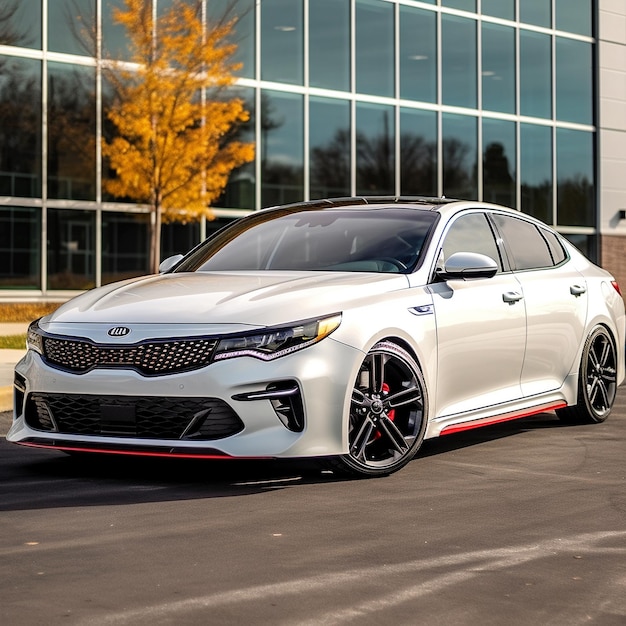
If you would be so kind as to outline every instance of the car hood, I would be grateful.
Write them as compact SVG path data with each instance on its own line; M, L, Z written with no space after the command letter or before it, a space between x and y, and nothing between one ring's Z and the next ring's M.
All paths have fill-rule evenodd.
M57 325L94 323L115 324L209 324L242 325L259 327L280 324L341 311L348 305L356 306L374 296L409 287L405 275L331 272L195 272L150 276L112 284L91 290L69 301L44 320L44 327L51 329Z

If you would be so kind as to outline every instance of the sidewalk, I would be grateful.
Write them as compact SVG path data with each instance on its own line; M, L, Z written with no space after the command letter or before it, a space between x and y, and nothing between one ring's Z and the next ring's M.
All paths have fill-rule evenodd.
M13 394L13 370L15 365L25 353L26 350L0 349L0 412L3 412L12 410ZM0 335L3 336L25 334L28 327L28 323L0 323Z

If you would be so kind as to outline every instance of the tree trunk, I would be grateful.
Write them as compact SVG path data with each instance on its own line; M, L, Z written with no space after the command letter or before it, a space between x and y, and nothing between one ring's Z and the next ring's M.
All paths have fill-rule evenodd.
M158 200L154 203L151 215L150 253L150 272L156 275L159 271L159 267L161 260L161 236L162 214L162 209Z

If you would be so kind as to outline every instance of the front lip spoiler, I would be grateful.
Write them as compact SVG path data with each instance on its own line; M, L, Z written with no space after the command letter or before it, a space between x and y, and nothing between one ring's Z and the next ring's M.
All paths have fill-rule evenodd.
M130 446L110 444L96 445L90 445L80 442L54 441L33 437L16 443L26 447L57 450L56 451L96 454L105 454L122 456L190 459L251 460L271 459L272 457L253 456L247 457L232 456L212 448L193 449L164 446Z

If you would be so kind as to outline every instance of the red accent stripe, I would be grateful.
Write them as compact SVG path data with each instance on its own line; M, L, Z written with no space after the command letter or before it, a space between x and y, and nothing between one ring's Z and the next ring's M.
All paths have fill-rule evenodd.
M168 453L164 452L110 450L93 448L83 448L63 446L59 446L25 442L16 442L23 446L69 452L78 452L119 455L122 456L172 458L197 459L246 460L270 458L272 457L235 457L225 454L221 455L215 454Z
M567 406L567 402L558 402L553 404L539 407L526 411L495 416L491 418L483 418L471 422L455 425L451 425L443 428L439 435L447 435L451 434L504 422L523 418L549 411L555 410Z

